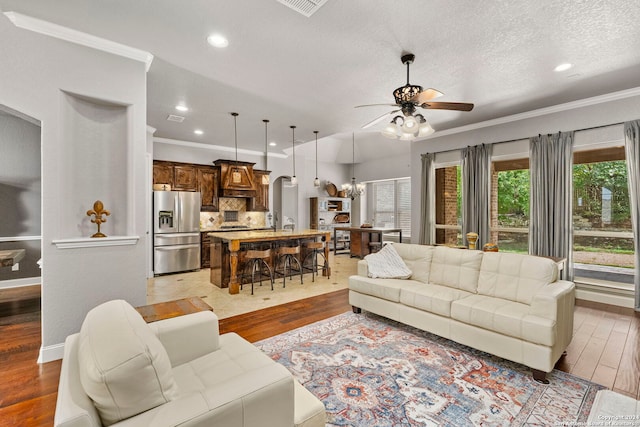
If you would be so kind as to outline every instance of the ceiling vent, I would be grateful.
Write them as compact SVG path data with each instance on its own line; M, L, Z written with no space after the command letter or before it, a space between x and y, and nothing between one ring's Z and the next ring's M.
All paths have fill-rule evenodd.
M171 121L181 123L184 121L185 117L171 114L167 118L168 121Z
M325 4L327 0L276 0L280 3L285 5L303 15L309 17L315 13L319 8Z

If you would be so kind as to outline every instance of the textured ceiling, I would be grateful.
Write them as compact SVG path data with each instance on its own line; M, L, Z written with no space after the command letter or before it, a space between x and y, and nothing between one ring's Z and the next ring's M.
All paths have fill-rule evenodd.
M391 109L385 106L354 109L354 105L393 102L392 90L405 83L406 70L399 59L403 52L415 53L417 59L411 67L411 83L438 89L446 94L437 101L474 102L473 112L426 111L426 117L438 131L634 87L640 86L640 12L637 1L509 0L495 1L459 0L413 0L395 1L353 0L329 0L309 19L274 0L190 1L160 0L0 0L0 10L19 12L153 53L155 58L148 75L148 124L157 129L156 137L233 146L233 121L228 112L238 111L238 141L240 148L264 150L264 119L269 119L269 139L278 142L277 151L291 148L291 125L297 125L296 141L312 141L317 129L323 145L351 142L351 132L355 132L358 146L357 161L409 152L410 144L386 140L378 134L385 121L363 133L359 127ZM321 160L351 162L350 144L344 149L320 149ZM205 42L208 34L215 31L226 35L230 43L227 49L214 49ZM573 69L557 74L552 68L565 61L574 64ZM169 113L186 115L183 124L165 121ZM180 114L173 107L183 101L192 111ZM204 130L202 137L192 134L195 127Z

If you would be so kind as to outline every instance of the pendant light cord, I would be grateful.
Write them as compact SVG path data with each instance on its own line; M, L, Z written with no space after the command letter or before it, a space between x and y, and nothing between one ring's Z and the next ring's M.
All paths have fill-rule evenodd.
M270 120L264 119L263 118L263 122L265 123L265 170L268 170L268 134L267 129L269 121Z
M318 132L320 131L314 131L315 135L315 170L316 180L318 177L318 150L317 152L318 144Z
M238 113L232 112L233 113L229 113L234 117L234 131L235 151L235 160L236 166L237 168L238 158L238 153L237 134L237 119Z
M295 178L296 174L295 155L295 130L296 126L292 125L293 126L290 126L292 130L292 137L293 157L293 175Z
M352 135L352 181L355 182L355 137L353 132Z

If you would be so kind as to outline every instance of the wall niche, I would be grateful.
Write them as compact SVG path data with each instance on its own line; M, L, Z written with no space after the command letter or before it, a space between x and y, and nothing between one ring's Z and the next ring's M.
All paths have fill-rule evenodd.
M130 132L128 106L66 92L62 92L62 134L59 164L67 165L60 171L61 183L64 196L59 200L60 216L59 238L90 237L96 230L96 226L86 214L96 200L101 200L106 208L111 214L100 230L108 236L125 236L130 228L128 216L129 189L127 184L131 178L129 147Z

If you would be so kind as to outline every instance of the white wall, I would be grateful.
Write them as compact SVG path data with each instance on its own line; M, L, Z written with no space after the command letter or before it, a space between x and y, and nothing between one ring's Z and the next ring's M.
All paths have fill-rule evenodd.
M438 137L436 132L433 138L413 143L411 157L412 201L418 208L412 210L412 235L417 237L413 239L416 244L420 228L420 211L419 207L421 202L421 154L429 152L439 152L458 149L468 146L527 138L541 134L555 133L559 131L568 131L608 125L640 118L640 94L622 99L600 102L602 100L615 98L614 94L610 96L597 98L591 101L592 105L586 105L590 101L575 103L578 107L562 111L558 108L552 113L468 131Z
M145 253L146 240L145 167L146 100L146 79L145 64L14 27L4 15L0 15L0 56L2 60L0 67L0 103L41 121L42 127L42 333L41 361L46 361L60 357L65 336L78 331L88 310L109 299L122 298L134 305L146 304ZM102 157L103 175L75 176L76 181L84 183L80 190L88 194L79 194L72 180L73 164L62 136L74 125L64 119L64 92L84 97L92 102L103 102L125 108L127 116L126 141L115 141L126 145L126 158ZM84 219L82 212L70 212L66 207L70 200L86 199L85 209L90 209L98 195L89 194L92 183L104 189L104 181L119 175L126 175L126 196L121 199L126 206L104 206L124 221L126 233L141 236L135 245L70 249L60 249L51 242L57 239L85 237L65 230ZM103 228L106 234L110 234L108 221Z

